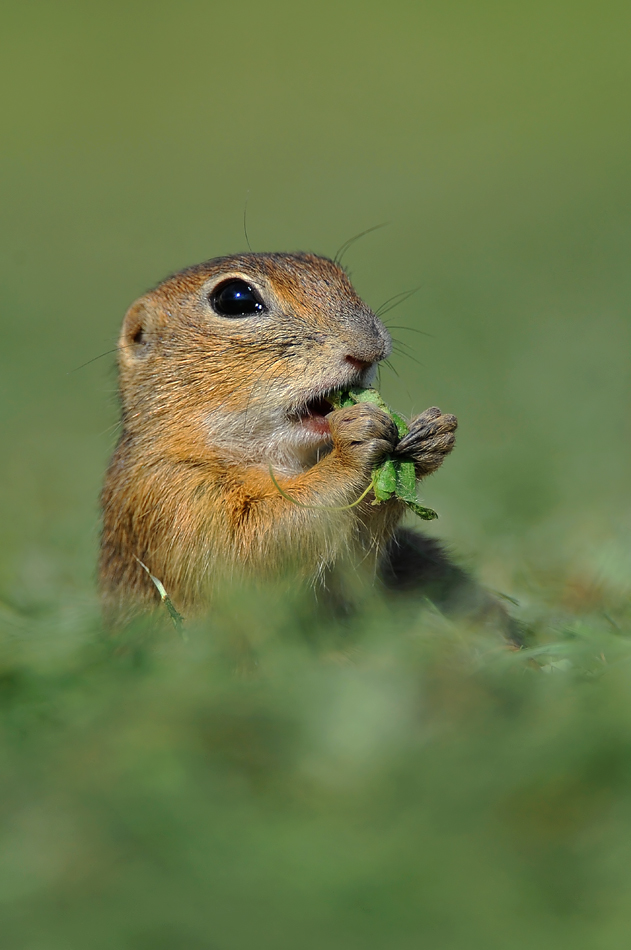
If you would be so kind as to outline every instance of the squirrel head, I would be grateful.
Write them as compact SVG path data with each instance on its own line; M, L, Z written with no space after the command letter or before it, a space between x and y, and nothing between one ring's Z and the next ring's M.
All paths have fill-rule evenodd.
M173 275L136 301L125 316L119 341L119 366L124 432L131 438L141 439L145 453L199 460L218 451L233 458L255 462L273 461L291 468L308 466L329 443L327 395L344 388L370 385L378 362L390 354L392 341L384 325L357 295L344 271L332 261L312 254L251 254L213 259Z

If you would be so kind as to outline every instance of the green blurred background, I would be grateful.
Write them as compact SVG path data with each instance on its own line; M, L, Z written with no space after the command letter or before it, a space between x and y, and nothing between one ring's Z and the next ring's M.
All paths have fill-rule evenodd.
M597 552L629 550L630 240L629 122L631 13L623 3L319 3L62 3L16 3L4 10L0 62L5 90L2 123L2 424L2 585L32 598L47 587L90 589L97 533L97 498L103 468L116 437L113 355L73 373L74 368L113 347L124 310L137 295L170 272L210 257L244 249L243 213L247 195L249 240L257 250L311 250L332 256L348 237L377 223L390 223L354 246L346 259L359 292L375 308L391 295L419 286L417 294L386 318L394 325L421 328L429 337L395 330L422 365L400 355L381 385L402 412L437 404L460 417L458 450L424 493L442 517L437 532L503 584L508 547L523 561L572 557L584 570L605 570Z
M5 860L0 869L4 946L24 950L239 950L252 947L431 948L621 947L628 943L631 846L629 583L631 564L630 457L631 9L626 2L370 2L81 2L27 0L4 7L0 37L1 108L0 379L3 449L0 459L0 750L8 780L2 806ZM515 594L540 635L543 653L498 661L494 642L439 617L373 603L351 631L317 630L300 603L224 603L209 630L192 631L189 645L140 631L125 645L102 642L93 582L101 477L116 437L115 370L112 350L123 314L134 298L167 274L194 262L243 249L245 201L254 250L309 250L332 256L352 234L388 221L352 247L345 259L360 294L373 306L416 286L417 294L387 316L395 335L412 349L381 376L384 396L403 413L438 404L461 420L457 450L423 492L441 518L432 528L491 586Z

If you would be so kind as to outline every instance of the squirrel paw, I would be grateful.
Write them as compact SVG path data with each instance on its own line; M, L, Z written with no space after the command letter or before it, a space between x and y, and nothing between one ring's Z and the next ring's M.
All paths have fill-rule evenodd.
M413 419L409 425L410 432L396 445L395 454L413 461L419 477L428 475L438 469L455 444L455 431L457 427L457 418L450 414L442 414L440 408L432 407Z
M328 418L334 449L353 465L370 470L395 448L398 436L396 427L391 417L377 406L367 403L360 403L350 407L338 410L330 414Z

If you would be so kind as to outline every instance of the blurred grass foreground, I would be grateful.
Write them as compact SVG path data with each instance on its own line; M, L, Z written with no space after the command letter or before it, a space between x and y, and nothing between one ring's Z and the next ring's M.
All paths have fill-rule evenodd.
M565 950L619 950L631 942L631 427L630 4L621 2L414 0L304 4L288 2L26 0L4 6L0 36L0 219L0 427L0 950ZM94 590L99 488L117 429L113 350L123 313L134 299L167 274L192 263L244 249L243 212L248 192L248 236L254 250L311 250L331 256L351 235L389 220L352 247L345 259L358 292L374 308L416 286L419 291L386 316L397 342L392 374L385 368L380 388L389 404L407 415L435 404L459 417L458 446L439 473L423 485L423 500L441 516L425 530L441 538L489 587L517 598L516 614L531 630L526 650L511 651L489 632L447 619L426 602L391 602L368 590L359 616L339 624L317 620L299 591L226 591L206 622L186 627L186 641L167 625L141 625L112 640L101 627Z
M538 621L538 647L510 651L493 636L450 622L429 606L384 604L377 596L352 623L320 625L299 597L227 595L208 622L189 629L186 643L171 627L146 625L112 640L83 611L27 621L4 610L1 660L2 852L2 947L54 950L304 948L600 948L625 946L631 925L631 619L621 604L614 616Z

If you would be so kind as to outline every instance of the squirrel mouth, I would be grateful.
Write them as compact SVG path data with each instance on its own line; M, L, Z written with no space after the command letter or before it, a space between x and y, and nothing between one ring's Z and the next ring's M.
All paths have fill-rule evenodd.
M306 405L303 411L300 412L300 416L319 416L324 417L333 411L333 404L324 396L319 396L309 401Z
M327 439L330 433L329 425L326 416L333 411L333 406L326 396L320 395L310 400L296 412L295 418L300 423L301 427L310 433L323 439Z

